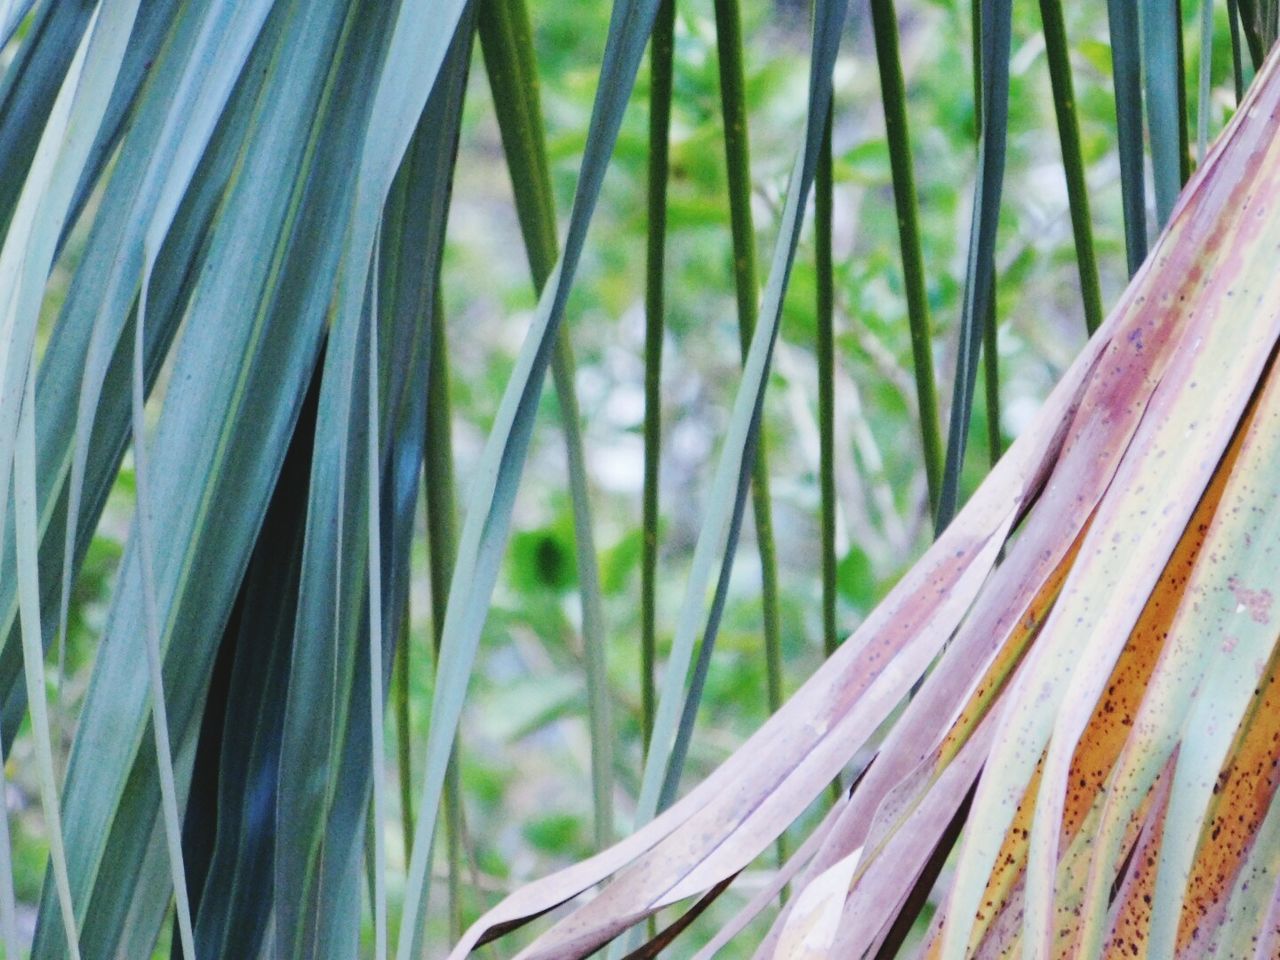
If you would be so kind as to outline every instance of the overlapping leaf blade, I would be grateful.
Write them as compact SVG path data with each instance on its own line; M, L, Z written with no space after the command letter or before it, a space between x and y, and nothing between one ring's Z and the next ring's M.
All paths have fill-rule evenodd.
M986 329L995 322L995 245L1004 175L1009 104L1009 64L1013 8L1008 0L981 0L980 35L975 41L980 47L979 98L981 124L977 173L969 235L959 341L944 470L934 524L939 532L951 522L960 502L960 481L967 445L979 359ZM993 357L994 334L988 341L987 353Z
M709 886L740 869L771 842L777 831L819 794L905 693L949 635L984 581L1019 507L1038 493L1047 465L1056 458L1082 384L1096 359L1095 350L1078 360L1042 414L1041 429L1031 431L1010 449L987 484L972 498L947 532L860 629L731 760L648 826L610 850L516 894L481 919L454 952L462 957L473 944L545 911L630 864L613 895L602 894L581 910L593 920L572 924L573 914L544 940L547 951L572 956L625 927L649 910ZM902 657L892 671L883 669L896 656ZM637 897L637 884L651 892Z
M189 762L209 670L285 447L274 439L289 436L309 377L329 295L328 278L310 271L325 254L289 240L302 235L323 249L321 234L306 230L308 217L325 217L323 204L343 195L319 179L306 180L320 129L312 126L313 111L301 116L267 97L265 109L254 109L249 134L254 145L242 155L233 191L222 205L203 271L188 306L188 325L174 361L174 378L184 389L167 397L153 443L152 460L168 467L155 478L156 526L174 534L157 560L157 590L165 648L171 636L183 636L182 669L168 665L166 676L173 739L180 766ZM148 752L139 750L144 732L145 683L136 682L140 573L132 547L127 553L68 773L67 807L77 898L89 905L84 941L109 952L120 935L156 822L155 770ZM318 98L328 56L347 12L335 6L279 7L281 44L268 52L266 87L288 82ZM224 317L230 304L256 304L255 310L237 311L238 325L201 323L199 317ZM44 923L37 929L36 954L57 949ZM152 930L165 903L154 890L137 898L155 910ZM195 559L211 555L234 559L215 573ZM245 247L237 239L251 222L260 246ZM276 310L286 310L296 321L263 322ZM227 523L227 503L235 503L236 523ZM206 359L211 348L224 362L210 365ZM309 69L318 80L309 87L303 82ZM253 410L254 417L238 418L236 410ZM297 185L280 191L280 181Z
M1143 115L1141 54L1138 5L1124 0L1108 0L1108 10L1119 159L1127 257L1130 275L1135 274L1146 258L1148 247L1143 149Z
M450 588L432 709L421 812L406 891L405 916L397 956L402 960L421 953L431 843L442 789L468 679L509 526L515 491L529 445L536 405L610 155L656 9L655 0L618 0L614 7L597 96L570 221L560 260L545 285L538 310L508 385L477 470Z
M358 311L334 329L322 379L317 426L317 452L308 489L311 493L282 763L278 819L283 851L277 854L275 887L299 891L301 900L277 909L276 948L282 956L346 956L346 947L329 936L325 927L337 913L358 924L358 902L343 898L343 879L358 872L373 754L383 746L374 732L370 685L372 663L362 652L376 643L383 677L388 669L407 572L406 526L412 519L423 438L430 331L427 305L434 298L463 91L470 57L471 21L465 17L445 59L400 176L407 178L396 222L383 222L383 240L404 245L387 250L402 264L410 255L425 258L424 269L407 266L384 291L392 302ZM365 525L370 514L367 447L371 440L368 327L374 310L380 319L378 356L386 359L378 420L393 466L376 465L390 496L382 511L385 542L381 557L394 589L374 598L365 572L372 543ZM381 637L373 628L371 600L390 629ZM335 352L343 335L346 354ZM350 407L340 410L344 394Z
M479 10L478 31L495 106L535 290L540 294L557 260L556 220L538 92L536 65L533 61L527 10L520 0L489 0ZM551 365L564 436L582 612L582 631L586 670L596 845L605 846L613 837L614 750L610 702L605 665L605 628L586 462L575 382L576 363L567 328L560 328Z
M123 324L109 314L98 324L105 286L117 253L116 238L123 233L153 141L170 103L164 92L146 98L133 123L104 194L80 264L42 360L37 386L39 531L42 608L46 622L46 645L59 623L59 599L63 579L69 472L75 443L87 444L84 475L81 482L71 572L77 571L121 460L128 435L130 359L133 338L132 319L127 313L133 296L123 298ZM144 367L149 390L176 329L197 274L210 221L235 162L258 90L251 79L237 95L204 158L152 272ZM3 698L4 736L11 739L25 705L25 689L20 680L13 620L16 610L12 581L0 581L0 621L7 639L0 653L0 694ZM169 88L183 68L198 10L179 18L167 54L154 63L152 77L160 92ZM93 340L105 355L100 398L76 437L79 400ZM100 331L105 326L115 332L112 342Z
M1224 169L1237 174L1230 203L1202 177L1181 201L1179 220L1165 236L1155 266L1139 278L1137 314L1147 314L1155 333L1185 343L1158 379L1146 417L1116 474L1116 493L1105 500L1075 569L1033 655L1036 661L1004 715L991 760L992 773L982 780L960 862L943 957L961 956L968 941L966 923L976 911L981 885L1041 751L1054 737L1037 811L1037 829L1056 844L1065 769L1079 734L1076 717L1087 719L1106 676L1097 666L1111 666L1237 422L1276 336L1272 311L1265 303L1252 315L1253 328L1237 331L1216 320L1232 310L1236 287L1262 294L1259 256L1266 243L1251 232L1259 219L1240 215L1239 201L1253 189L1269 192L1265 159L1253 155L1270 130L1263 121L1234 129L1225 140L1240 139L1231 155L1221 151L1204 170ZM1186 385L1217 379L1223 363L1234 369L1229 388L1210 409ZM1214 270L1209 236L1240 236L1241 252L1232 252L1234 271ZM1027 880L1052 886L1054 855L1032 865ZM1167 480L1158 494L1137 479L1158 469ZM1073 676L1069 665L1081 662L1082 640L1090 636L1083 658L1094 666ZM1028 889L1031 917L1049 892ZM1170 268L1183 256L1197 259L1199 270ZM1128 349L1150 349L1146 334L1130 339ZM1238 167L1246 158L1259 161L1261 172ZM1184 316L1185 332L1174 333ZM1243 337L1252 345L1240 352Z

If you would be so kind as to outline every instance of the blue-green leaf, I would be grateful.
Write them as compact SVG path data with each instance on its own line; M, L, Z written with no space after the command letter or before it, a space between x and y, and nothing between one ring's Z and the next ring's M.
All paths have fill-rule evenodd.
M407 881L403 924L397 951L398 960L422 956L431 847L443 784L468 680L508 532L513 504L533 427L537 403L592 214L656 10L656 0L616 0L580 176L561 259L547 281L534 321L507 387L474 479L450 590L429 731L421 810Z
M1107 0L1117 124L1117 139L1128 267L1130 275L1135 274L1146 257L1148 247L1146 219L1141 57L1138 4L1125 0Z
M971 419L978 364L986 326L995 320L995 248L1006 156L1012 7L1011 0L981 0L981 111L982 121L965 282L944 474L935 522L936 530L944 530L954 516L960 502L960 483Z
M1183 122L1179 93L1181 73L1178 57L1181 28L1179 0L1151 0L1142 4L1142 53L1158 228L1167 223L1182 184L1180 149L1180 132Z

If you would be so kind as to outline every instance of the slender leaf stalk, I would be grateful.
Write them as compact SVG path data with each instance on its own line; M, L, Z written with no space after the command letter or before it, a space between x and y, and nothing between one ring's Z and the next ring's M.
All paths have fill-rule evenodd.
M1177 74L1179 154L1180 187L1186 183L1191 173L1191 150L1188 111L1185 41L1182 10L1182 0L1177 0L1176 7L1177 40L1176 55Z
M552 363L552 374L560 400L567 459L576 555L580 558L578 567L583 624L582 629L588 702L594 815L594 839L598 849L603 849L613 842L615 835L613 806L614 774L613 731L607 673L604 624L598 560L595 552L584 447L580 428L581 416L573 387L575 365L568 337L562 332L555 344L556 355Z
M726 565L720 568L707 626L699 648L677 729L676 736L656 809L661 811L672 805L677 798L679 784L696 724L696 718L709 673L715 638L726 600L732 570ZM742 471L736 493L728 537L730 548L736 547L745 511L746 487L751 483L749 471ZM781 861L785 856L784 835L779 837L777 849Z
M555 212L542 122L529 18L524 0L487 0L479 5L478 32L496 107L535 291L541 294L559 256ZM561 410L571 497L583 619L582 629L586 667L596 842L602 848L611 841L613 830L613 737L605 659L605 631L599 581L599 565L594 544L586 467L574 381L574 359L566 328L559 330L551 360L554 385Z
M656 706L656 591L659 529L660 522L659 493L662 421L661 376L665 322L665 259L670 122L673 76L675 0L664 0L658 11L650 39L649 144L646 194L647 198L644 377L644 467L642 501L641 614L641 682L642 728L646 753L652 736Z
M986 424L990 466L994 466L1001 454L999 370L998 355L998 335L995 282L993 277L988 293L986 314L983 325L983 348L985 398L987 410ZM972 15L972 48L975 103L979 142L981 142L984 111L982 104L983 49L982 44L982 7L979 0L975 0L971 5Z
M1266 0L1237 0L1239 9L1240 21L1249 51L1253 67L1255 71L1259 69L1267 49L1263 38L1262 23L1262 5Z
M1061 0L1041 0L1040 5L1047 56L1064 168L1086 329L1090 335L1099 327L1103 317L1098 270L1094 249L1090 208L1069 55L1069 48Z
M1241 46L1242 40L1240 28L1238 0L1227 0L1228 21L1231 43L1232 64L1235 95L1237 106L1243 98L1244 92L1244 84Z
M1211 76L1213 41L1213 0L1201 0L1200 49L1199 77L1197 107L1197 164L1203 164L1207 148L1210 113Z
M985 395L987 407L987 437L989 453L989 463L993 468L1003 454L1003 444L1000 423L1001 418L1000 411L1001 407L999 381L998 331L996 319L995 296L993 290L987 322L984 326L984 341L983 346Z
M379 429L378 350L378 312L376 298L377 284L370 284L373 307L369 312L369 322L366 378L367 382L367 438L366 442L367 526L367 556L369 639L368 648L370 681L371 769L372 789L371 804L373 871L373 918L376 960L386 960L388 937L384 824L385 820L385 704L382 625L381 516L380 492L381 466ZM379 245L375 243L372 273L376 278Z
M649 144L646 183L646 236L643 454L641 588L641 635L640 672L643 755L647 758L653 735L657 705L656 680L657 644L657 574L660 521L660 478L662 422L662 367L665 326L665 260L674 48L675 0L664 0L659 6L650 35ZM651 938L656 933L656 921L651 918L648 927Z
M748 116L746 106L742 27L738 0L715 0L716 31L735 282L741 352L745 363L757 322L759 309L754 226L750 204L751 188ZM776 543L773 526L767 450L762 423L758 422L751 482L752 503L762 580L762 611L767 700L771 714L781 705L783 687Z
M974 138L980 140L982 132L984 107L982 92L982 0L971 0L970 5L971 20L970 29L974 119Z
M428 536L428 574L431 591L433 646L438 667L445 613L456 552L455 500L448 356L442 298L438 287L432 316L428 382L427 433L424 482ZM455 741L444 784L444 809L447 868L448 908L451 932L461 929L462 815L458 745ZM413 813L411 805L406 808L406 822L412 822ZM412 853L412 837L407 837L408 853Z
M828 656L835 652L838 642L836 614L836 508L834 470L834 292L832 245L833 179L831 140L832 117L829 109L826 130L815 177L815 225L817 285L816 342L818 377L819 464L820 486L823 647Z
M574 380L575 365L569 339L563 331L556 341L552 372L561 406L561 415L569 467L568 471L582 602L583 631L587 678L588 714L591 730L591 754L596 847L603 849L611 843L614 835L612 794L614 785L612 742L613 738L604 644L605 633L597 559L595 555L586 466Z
M832 143L833 110L829 104L824 136L815 173L815 231L817 295L816 312L816 346L818 379L819 456L823 643L824 653L830 658L838 646L836 611L836 496L834 476L834 288L832 245L832 222L834 185ZM841 792L839 780L831 784L831 802L838 802ZM780 862L783 854L780 837L779 846Z
M411 635L407 608L400 618L401 628L396 650L392 680L397 742L397 763L405 862L410 858L415 824L412 807L412 737L409 706L410 694L410 652Z
M942 491L935 521L935 532L946 529L960 504L960 483L967 445L979 359L987 327L994 326L995 248L1006 155L1012 8L1011 0L981 0L980 49L975 45L976 68L981 78L981 129L965 285Z
M1147 228L1146 224L1141 56L1138 6L1130 0L1107 0L1117 124L1117 138L1128 271L1132 277L1137 271L1147 255Z
M931 513L936 515L940 494L943 463L943 450L939 421L937 391L932 352L932 338L918 219L918 205L906 108L906 96L900 56L897 17L893 0L870 0L870 4L890 160L912 350L914 374L920 420L921 440Z

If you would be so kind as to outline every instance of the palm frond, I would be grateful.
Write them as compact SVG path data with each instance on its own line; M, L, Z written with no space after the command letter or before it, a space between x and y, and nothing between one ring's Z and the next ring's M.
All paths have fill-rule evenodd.
M454 958L554 911L521 957L692 955L707 960L753 930L755 956L1272 956L1279 940L1280 653L1270 577L1280 545L1279 283L1280 87L1276 0L1227 3L1238 108L1215 144L1215 5L1201 4L1196 173L1190 159L1181 2L1108 3L1115 118L1096 161L1097 77L1073 66L1075 14L1056 0L1039 4L1066 190L1060 208L1068 287L1078 280L1089 340L1034 419L1004 451L1022 318L995 314L1025 274L1004 265L1006 170L1027 166L1012 123L1039 37L1018 53L1022 20L1009 0L978 0L945 16L974 16L977 163L964 86L959 146L973 198L958 256L931 208L941 177L911 153L913 36L892 0L869 3L886 136L874 176L853 169L836 91L846 0L815 2L787 169L763 183L747 142L775 135L754 113L752 10L714 0L714 23L667 0L614 0L599 64L571 74L595 90L586 136L564 138L557 90L542 105L543 41L523 0L374 4L351 0L0 0L0 757L0 940L17 957L31 906L30 957L418 958L441 951L430 882L445 867ZM557 596L570 693L591 794L595 856L510 894L464 932L494 877L467 886L462 721L524 490L548 371L560 406L578 597ZM639 523L595 515L607 492L588 483L591 369L579 380L568 328L578 275L594 272L587 238L609 174L647 148L645 269L629 297L644 304L644 427ZM450 358L445 315L453 190L470 173L457 157L490 105L537 299L511 367L495 365L500 404L482 431L461 431L456 479L451 387L468 389L469 311L449 309L462 370ZM908 511L897 554L938 536L914 567L849 575L840 559L843 443L845 337L880 344L882 303L901 293L900 326L872 359L902 366L891 390L923 468L884 476L876 511ZM732 400L709 452L700 516L681 511L679 607L665 663L658 615L664 347L684 345L685 303L712 303L702 328L739 335L726 360ZM699 713L742 633L733 569L750 502L759 556L758 628L770 719L717 769L681 797L681 783L704 762ZM723 253L722 288L698 302L677 289L690 169L702 164L722 195L697 209ZM128 532L88 667L78 638L81 590L96 535L123 513ZM635 674L617 675L626 591L606 585L619 528L640 556ZM38 797L42 879L13 880L32 858L28 819L9 832L6 775ZM965 458L983 356L991 471L974 493ZM769 383L784 380L811 464L791 464L792 439L764 429ZM783 704L783 667L807 624L829 659ZM846 578L870 594L897 582L842 644ZM1122 225L1131 283L1106 320L1101 305ZM626 126L646 48L652 47L647 139ZM955 362L945 459L940 434L934 352ZM387 689L395 706L400 817L385 758ZM859 301L865 239L886 225L894 254L878 252ZM1144 139L1149 141L1158 238L1148 252ZM478 36L492 102L466 96ZM864 194L893 207L882 225L844 203ZM696 113L716 148L705 164L685 126ZM750 896L726 909L720 898L763 861ZM430 641L417 631L420 579L429 580ZM1113 162L1120 181L1114 218L1099 187ZM757 229L775 234L767 270L756 267ZM779 344L791 310L814 325ZM859 455L895 427L859 429ZM561 231L556 193L571 183L573 201ZM806 620L785 602L804 594L820 614ZM573 340L594 365L598 335ZM814 576L795 590L785 563Z
M869 619L775 717L715 773L659 818L613 849L514 894L474 926L454 955L609 878L599 894L552 925L523 956L582 957L652 911L716 890L744 867L827 786L920 677L920 689L894 724L867 772L786 867L797 892L758 954L783 956L801 927L816 955L859 956L881 949L934 855L950 846L960 817L959 854L927 956L958 957L1025 944L1037 955L1094 956L1139 942L1162 956L1260 931L1261 915L1228 912L1229 898L1242 896L1240 869L1267 851L1256 846L1276 787L1268 700L1277 641L1269 590L1258 577L1278 543L1273 521L1276 381L1271 360L1280 330L1280 294L1269 266L1280 226L1265 214L1280 188L1280 75L1273 57L1234 120L1180 198L1153 255L1038 416L935 544Z

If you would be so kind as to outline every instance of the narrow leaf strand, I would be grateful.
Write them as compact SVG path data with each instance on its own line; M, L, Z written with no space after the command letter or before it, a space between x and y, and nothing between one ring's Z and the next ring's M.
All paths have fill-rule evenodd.
M949 525L960 504L960 485L970 425L979 358L986 328L994 324L995 247L1006 155L1012 7L1011 0L982 0L978 72L982 79L980 103L982 121L968 255L945 468L941 495L934 530L939 533Z
M370 747L372 788L370 817L372 826L374 935L376 960L386 960L388 940L384 828L385 822L385 704L383 677L380 467L378 366L377 283L370 282L372 306L369 312L368 347L365 374L367 385L367 445L366 449L368 614L369 620L368 656L369 660L371 740ZM375 243L371 274L376 277L380 245Z
M660 516L660 475L662 423L662 364L665 323L665 290L664 286L670 113L673 76L674 0L664 0L659 8L650 40L649 147L647 173L644 382L644 469L642 498L641 615L641 719L646 755L653 732L656 709L656 666L657 632L656 593Z
M50 849L50 862L67 950L72 960L81 960L78 930L69 880L58 792L54 770L52 744L45 692L42 635L37 563L38 545L36 526L37 501L35 475L35 407L34 376L28 376L19 421L13 473L17 567L23 660L30 713L35 742L37 771Z
M541 294L558 258L557 230L528 12L523 0L489 0L480 7L479 32L511 178L535 292ZM575 384L575 362L567 328L557 333L550 363L555 391L561 408L561 426L565 442L582 610L582 629L586 668L596 843L602 849L613 836L613 736L605 657L606 636L600 587L599 562L595 547L586 463Z
M751 208L751 183L748 112L746 106L746 84L741 17L738 0L716 0L717 48L727 176L734 277L741 354L745 364L758 318L758 286L755 245L755 230ZM768 461L762 424L758 424L751 478L751 492L761 576L762 629L767 703L771 714L781 705L783 688L779 591Z
M433 650L436 658L437 669L451 574L456 555L455 487L452 448L452 416L449 392L449 364L442 294L437 286L432 309L428 384L426 457L424 471ZM462 819L459 744L455 738L445 780L444 807L448 909L451 929L462 927ZM411 856L412 838L406 842Z
M1236 105L1238 105L1244 96L1244 85L1242 55L1242 41L1239 20L1239 11L1238 0L1227 0L1227 12L1231 46L1233 79Z
M1103 313L1098 270L1094 248L1089 197L1079 129L1062 0L1041 0L1040 8L1069 204L1086 329L1090 336L1102 323Z
M1107 0L1117 124L1116 128L1128 268L1130 276L1136 273L1146 257L1148 250L1143 146L1144 140L1138 5L1128 0Z
M815 222L817 297L817 340L819 451L819 477L820 493L823 648L828 657L834 652L838 643L836 612L836 501L834 455L834 284L832 256L833 165L831 147L832 112L829 108L823 144L815 179Z
M150 511L151 505L145 436L145 398L144 351L147 290L151 279L150 272L143 274L136 317L132 373L132 431L136 492L136 536L143 589L145 624L145 645L151 690L152 723L161 792L163 818L171 876L174 890L178 928L185 957L196 960L191 913L182 848L182 827L179 814L163 680L163 658L161 648Z
M919 211L906 109L906 96L900 56L897 17L893 0L870 0L870 6L885 119L911 341L914 376L919 411L922 448L931 515L936 515L940 496L944 456L939 421L937 391L932 350L932 338L919 229Z

